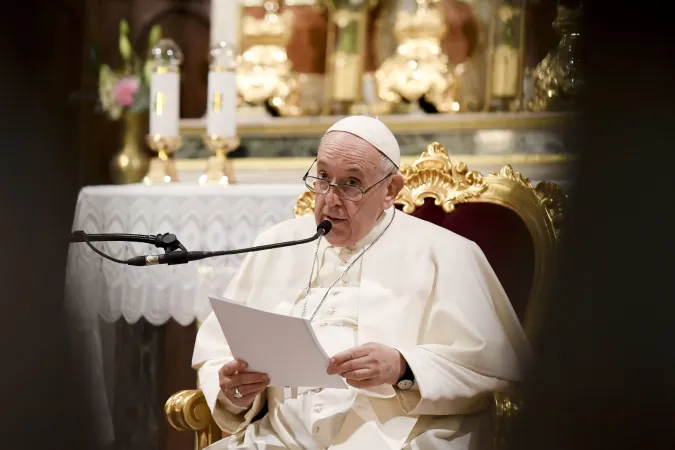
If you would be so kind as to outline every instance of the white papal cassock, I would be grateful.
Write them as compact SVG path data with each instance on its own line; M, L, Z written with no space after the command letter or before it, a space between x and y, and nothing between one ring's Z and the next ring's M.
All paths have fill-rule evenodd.
M247 410L231 404L219 390L218 369L233 358L213 313L205 320L198 333L192 364L199 372L200 386L220 428L234 435L211 446L215 449L327 448L338 449L484 449L491 445L491 425L485 410L493 391L503 389L508 381L520 380L520 367L530 355L526 339L507 297L478 245L449 231L390 208L380 219L374 229L354 247L334 248L324 239L310 244L249 254L224 296L259 309L300 316L315 252L317 266L306 310L309 317L332 284L365 247L369 250L355 263L322 304L312 322L318 338L329 355L373 341L399 349L415 375L415 386L406 392L385 384L371 389L326 389L322 390L269 388ZM284 222L259 236L255 245L305 238L316 231L314 216ZM251 423L267 401L268 412L262 420ZM252 326L251 333L267 333Z

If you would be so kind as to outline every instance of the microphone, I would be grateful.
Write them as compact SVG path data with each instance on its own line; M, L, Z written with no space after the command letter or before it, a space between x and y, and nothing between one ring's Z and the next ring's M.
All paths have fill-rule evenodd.
M112 235L88 235L83 232L74 232L69 239L72 242L85 242L97 253L106 258L118 263L136 266L143 266L163 264L182 264L211 257L230 255L259 251L303 244L311 242L329 233L332 228L332 223L327 219L318 224L316 234L309 238L240 249L219 251L187 251L174 236L169 234L153 236L131 235L118 234ZM132 237L128 240L135 242L149 242L139 238L151 238L153 245L159 236L172 236L175 240L174 244L179 249L170 250L162 255L150 255L134 257L127 260L119 260L104 254L90 244L92 240L103 241L124 241L123 237Z

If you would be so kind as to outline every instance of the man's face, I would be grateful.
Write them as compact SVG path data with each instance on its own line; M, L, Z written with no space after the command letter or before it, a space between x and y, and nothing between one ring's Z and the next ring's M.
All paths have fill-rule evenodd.
M373 228L383 211L392 206L397 194L403 186L403 179L400 174L396 174L378 184L364 195L360 201L352 201L342 198L337 190L331 187L327 194L316 194L315 203L315 218L317 224L326 219L332 221L333 227L326 238L332 245L341 247L353 245L361 239ZM358 186L364 191L374 185L387 175L382 168L382 156L372 145L358 137L346 132L331 132L324 137L319 147L316 166L316 176L337 184L346 184Z

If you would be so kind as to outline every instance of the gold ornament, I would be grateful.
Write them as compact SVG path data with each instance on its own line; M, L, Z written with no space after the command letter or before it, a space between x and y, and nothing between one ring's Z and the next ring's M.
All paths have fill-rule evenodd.
M449 69L447 56L441 51L441 40L446 30L445 21L439 8L432 6L430 0L419 0L416 12L412 15L404 11L399 11L394 31L398 42L396 53L385 61L375 73L379 98L391 105L395 105L404 100L412 103L424 98L440 112L458 112L460 108L457 95L459 85L458 77L461 66Z
M286 47L293 30L293 17L291 12L278 13L279 6L277 1L266 1L264 5L266 10L264 18L258 19L248 16L242 17L242 41L244 50L238 61L237 74L237 87L240 107L259 107L268 104L282 116L301 116L303 112L299 105L300 101L299 85L286 51Z

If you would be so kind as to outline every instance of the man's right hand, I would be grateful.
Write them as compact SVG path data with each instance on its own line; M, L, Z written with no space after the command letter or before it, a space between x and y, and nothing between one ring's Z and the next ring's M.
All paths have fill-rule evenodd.
M234 360L224 365L219 371L219 382L220 388L229 401L233 404L240 407L249 407L253 402L256 396L264 390L268 385L270 380L267 374L258 372L245 372L248 366L246 362L238 360ZM235 387L242 394L241 398L235 398Z

